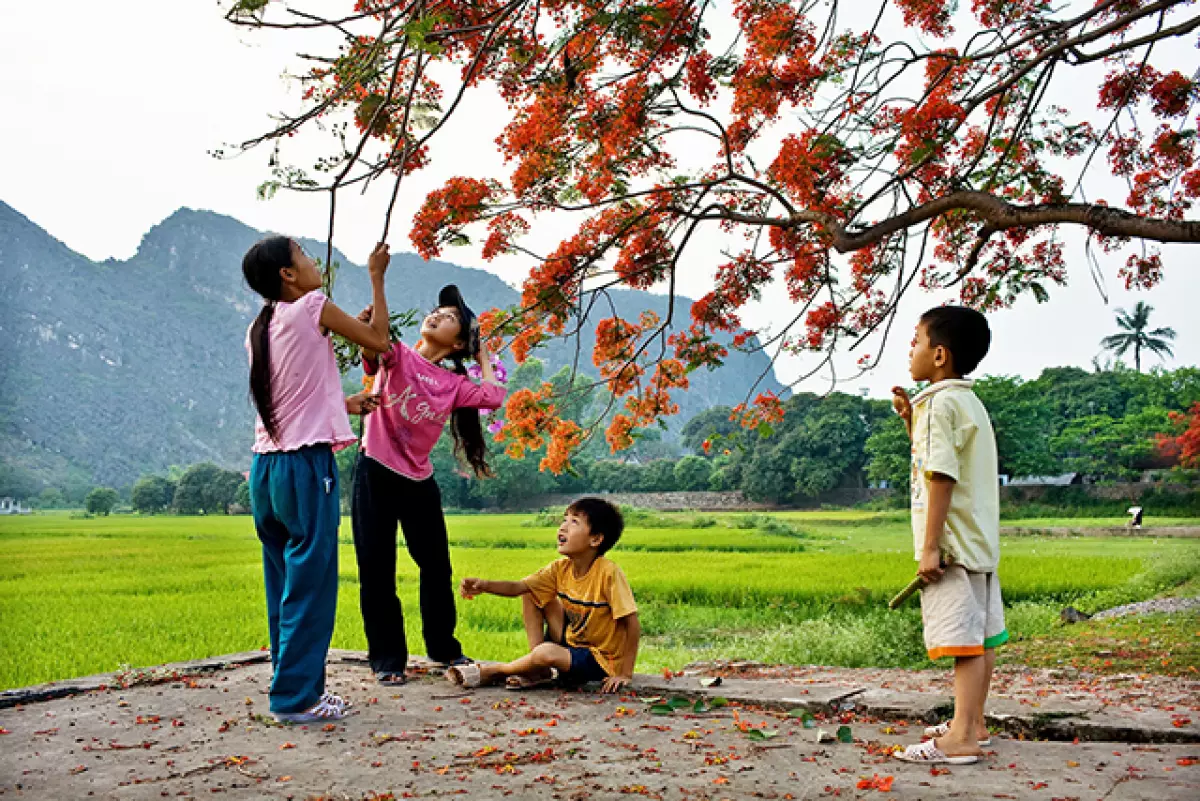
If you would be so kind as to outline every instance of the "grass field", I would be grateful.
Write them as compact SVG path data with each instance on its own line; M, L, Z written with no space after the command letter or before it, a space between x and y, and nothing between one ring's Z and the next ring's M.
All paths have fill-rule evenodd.
M633 521L612 557L624 567L639 603L645 634L638 669L677 667L696 659L739 658L800 664L926 666L916 602L898 612L887 612L885 601L912 576L911 536L906 517L892 512L791 512L770 516L649 515ZM0 519L0 688L92 673L257 648L267 643L259 548L249 517L116 517L93 519L48 515ZM1037 536L1005 539L1001 572L1010 628L1024 658L1037 661L1030 648L1043 639L1053 640L1058 612L1067 602L1088 611L1195 586L1200 575L1200 541ZM530 515L463 515L449 518L455 574L517 579L554 559L554 528ZM459 635L468 653L479 658L512 658L524 645L518 609L514 601L488 597L459 603ZM357 581L348 519L341 530L339 605L334 647L365 648L358 608ZM422 653L415 567L402 555L398 577L411 649ZM1176 673L1194 664L1195 651L1167 646L1155 649L1155 669Z

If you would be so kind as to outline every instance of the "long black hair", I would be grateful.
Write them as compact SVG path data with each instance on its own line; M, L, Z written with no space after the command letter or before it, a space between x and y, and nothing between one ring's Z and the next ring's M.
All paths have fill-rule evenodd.
M292 266L292 239L282 236L270 236L252 245L243 258L242 271L247 284L266 301L252 325L249 338L251 350L250 385L251 396L266 430L272 441L277 439L277 425L271 387L269 327L282 290L281 270Z
M489 478L494 476L494 472L487 461L488 449L485 440L478 410L473 408L459 408L452 412L450 429L454 440L454 454L461 459L466 458L477 478ZM454 365L454 372L467 376L467 370L463 362L466 352L460 350L450 356Z

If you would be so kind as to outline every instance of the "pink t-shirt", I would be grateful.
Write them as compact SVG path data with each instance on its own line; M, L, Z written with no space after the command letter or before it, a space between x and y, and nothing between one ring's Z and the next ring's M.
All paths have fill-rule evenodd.
M255 422L255 440L252 450L257 453L292 451L312 444L329 443L337 449L357 441L350 425L332 343L320 330L320 316L327 297L320 292L313 290L294 302L277 302L269 328L271 383L278 437L277 441L271 439L257 414ZM250 336L248 330L245 348L250 353Z
M380 408L365 417L363 444L364 453L397 473L415 480L423 480L432 475L433 469L429 456L452 412L458 408L499 408L507 391L502 386L486 382L477 385L467 377L429 361L408 345L396 342L388 353L381 355L376 366L364 361L364 370L369 374L377 374L374 390L380 397Z

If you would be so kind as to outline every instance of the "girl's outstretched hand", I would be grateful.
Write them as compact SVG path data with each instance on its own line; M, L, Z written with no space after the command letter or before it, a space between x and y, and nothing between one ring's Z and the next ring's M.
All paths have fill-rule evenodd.
M362 392L345 398L347 413L354 415L366 415L376 410L379 405L379 396Z
M368 258L368 268L371 279L383 277L387 269L390 262L390 256L389 247L386 243L378 243Z

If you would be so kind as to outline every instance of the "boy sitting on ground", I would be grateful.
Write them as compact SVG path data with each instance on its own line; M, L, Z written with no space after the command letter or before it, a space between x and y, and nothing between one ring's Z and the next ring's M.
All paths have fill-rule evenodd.
M557 549L562 558L520 581L498 581L465 577L459 591L468 601L485 592L504 597L520 597L530 653L508 664L471 664L452 667L446 674L454 684L470 687L492 684L504 678L507 688L521 690L552 683L557 679L573 686L601 680L603 693L615 692L631 683L640 636L637 608L628 581L619 567L604 556L617 542L625 526L618 508L600 498L581 498L568 507L557 533Z

